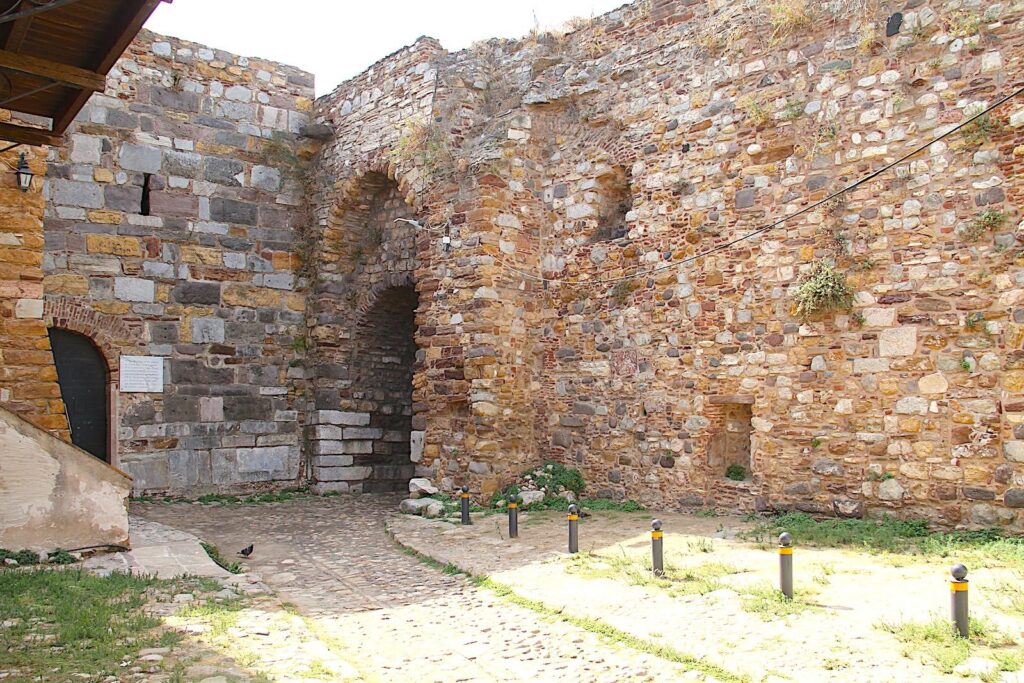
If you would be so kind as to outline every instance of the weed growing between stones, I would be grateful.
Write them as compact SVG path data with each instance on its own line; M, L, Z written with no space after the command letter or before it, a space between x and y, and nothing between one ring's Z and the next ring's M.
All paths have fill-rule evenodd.
M802 280L795 293L797 304L796 314L806 317L818 313L836 310L848 310L852 307L853 291L847 282L845 274L838 271L834 262L828 259L822 259L815 262L807 276Z
M998 230L1004 226L1008 219L1007 215L1000 211L991 209L987 209L982 212L969 224L961 229L961 235L965 241L972 242L976 241L984 235Z
M209 557L219 566L233 574L240 574L244 572L241 565L237 562L227 560L216 546L205 542L199 542Z
M988 113L974 121L964 126L960 131L961 138L968 147L976 148L981 146L992 139L1002 128L1002 122L997 118ZM968 118L976 115L977 111L966 110L965 114Z
M926 622L878 623L877 628L893 635L904 645L902 656L918 659L947 674L953 673L955 668L973 655L992 655L1002 671L1015 671L1021 668L1023 655L1019 648L1005 649L1013 645L1014 641L983 620L971 618L969 628L970 636L967 640L955 634L947 617L938 616ZM990 679L984 676L982 680L998 680L998 677ZM992 652L998 648L1004 648L1003 652Z
M770 120L770 116L765 107L759 102L751 97L743 98L740 103L752 125L756 127L764 126Z

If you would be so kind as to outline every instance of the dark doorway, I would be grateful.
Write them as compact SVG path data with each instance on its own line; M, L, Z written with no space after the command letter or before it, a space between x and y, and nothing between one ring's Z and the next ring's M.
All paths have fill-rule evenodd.
M363 490L369 492L408 491L408 483L414 474L415 467L410 458L410 442L413 408L413 379L417 348L415 340L416 327L415 314L418 304L418 295L411 286L398 286L384 291L360 321L355 337L355 350L351 367L353 383L352 397L370 416L372 452L356 455L354 464L371 467L371 472L364 484Z
M49 328L49 335L62 396L70 426L73 444L109 463L109 406L107 366L103 357L88 337L65 329Z

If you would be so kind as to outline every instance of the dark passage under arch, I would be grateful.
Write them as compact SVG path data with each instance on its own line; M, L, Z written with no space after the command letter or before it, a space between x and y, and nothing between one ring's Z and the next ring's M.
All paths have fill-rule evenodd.
M370 413L370 427L378 435L373 440L372 453L356 457L357 464L370 466L372 471L364 484L364 491L406 491L415 468L410 458L410 440L413 410L413 379L417 348L415 340L416 327L415 312L418 305L418 295L412 286L397 286L385 290L364 314L356 331L352 370L352 397L363 410Z
M70 426L72 443L106 462L110 462L109 445L109 415L108 370L103 356L88 337L65 329L49 328L49 336L62 397Z

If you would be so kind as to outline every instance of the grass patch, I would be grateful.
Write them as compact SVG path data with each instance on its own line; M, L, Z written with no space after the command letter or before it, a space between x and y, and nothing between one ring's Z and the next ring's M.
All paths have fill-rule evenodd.
M524 597L518 594L509 586L494 581L488 577L472 577L471 580L477 587L489 590L505 601L558 621L569 624L595 634L610 642L652 655L713 677L718 680L729 683L741 683L748 680L747 677L735 674L707 661L684 653L672 647L639 637L610 625L596 618L576 616L548 606L540 601Z
M609 499L595 498L588 498L581 501L580 506L585 509L595 511L642 512L646 510L641 504L634 500L614 501Z
M945 673L952 673L955 667L973 655L1003 657L1000 665L1020 667L1021 655L1019 648L1009 652L988 652L993 648L1005 647L1014 643L985 621L972 618L969 625L969 639L962 638L955 634L949 619L938 616L926 622L880 623L876 627L895 636L903 646L903 656L917 659Z
M191 604L179 610L177 616L184 619L201 623L209 627L209 635L213 638L218 638L227 635L229 630L238 625L240 618L240 612L245 608L241 599L232 599L218 602L208 602L200 604Z
M244 572L242 566L238 562L226 560L218 548L214 545L201 541L200 544L206 552L209 557L219 566L233 574L240 574Z
M997 565L1024 568L1024 538L1008 536L1000 529L951 532L931 532L926 520L900 520L887 517L881 520L833 519L816 520L804 513L787 513L767 520L740 536L758 542L773 542L780 532L789 531L797 544L831 547L852 547L871 552L903 553L946 558L955 556L963 561L982 560L990 566Z
M161 621L145 613L148 591L165 583L152 578L116 573L101 578L78 569L40 570L0 570L0 615L14 625L3 630L3 644L0 648L0 670L43 676L31 680L66 680L85 673L91 681L122 674L121 662L134 656L140 649L159 646L163 638L157 629Z
M278 503L299 499L304 499L336 497L340 494L332 492L317 495L310 493L308 489L295 488L240 496L225 494L208 494L193 498L164 498L148 496L130 497L131 502L154 504L190 504L215 505L256 505Z
M761 583L746 587L739 591L742 599L741 605L745 611L755 614L768 621L778 618L802 613L816 607L807 600L813 594L806 590L795 590L793 599L786 598L777 587L767 583Z
M599 554L584 552L573 555L565 560L567 573L587 579L608 579L624 581L632 585L643 586L666 592L672 597L702 595L726 587L721 579L728 575L741 573L745 570L723 563L714 561L693 565L680 565L667 552L664 563L664 575L660 577L654 575L650 556L646 550L629 552L620 546L620 554ZM692 556L691 550L686 556Z

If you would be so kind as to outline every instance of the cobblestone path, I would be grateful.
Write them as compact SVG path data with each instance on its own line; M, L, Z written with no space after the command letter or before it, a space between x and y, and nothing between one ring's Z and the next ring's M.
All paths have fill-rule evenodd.
M607 641L590 632L509 603L458 575L449 575L406 554L385 534L384 521L397 510L398 497L365 495L322 499L300 499L278 504L237 506L171 505L137 505L132 513L190 532L220 547L226 556L253 542L256 548L245 569L258 573L280 598L304 616L309 629L341 659L351 664L363 679L386 681L553 681L557 680L626 681L714 680L660 658Z

